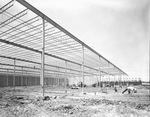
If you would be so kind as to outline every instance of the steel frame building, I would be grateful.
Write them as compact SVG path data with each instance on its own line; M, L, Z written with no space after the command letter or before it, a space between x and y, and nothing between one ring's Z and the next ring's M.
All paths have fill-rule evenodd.
M44 82L45 77L64 78L73 78L78 77L82 78L84 84L85 76L89 76L93 75L98 77L100 82L102 76L106 75L110 75L115 77L117 75L128 75L115 65L101 55L69 32L37 9L24 0L13 0L7 3L0 7L0 67L0 73L9 74L13 74L13 86L15 86L15 76L20 75L30 74L32 76L40 76L40 83L43 87L43 91L44 89ZM42 94L44 95L44 90Z

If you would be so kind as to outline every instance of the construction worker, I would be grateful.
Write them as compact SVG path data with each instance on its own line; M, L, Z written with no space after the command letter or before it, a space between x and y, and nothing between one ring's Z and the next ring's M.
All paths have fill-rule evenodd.
M114 91L117 92L118 92L117 88L118 87L114 86Z
M128 94L133 93L137 93L137 89L135 87L129 86L122 92L122 94L126 92L127 90L128 92Z

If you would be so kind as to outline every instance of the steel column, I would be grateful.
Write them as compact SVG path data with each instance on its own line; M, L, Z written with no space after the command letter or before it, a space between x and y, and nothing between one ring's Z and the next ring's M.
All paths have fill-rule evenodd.
M79 77L80 75L80 84L82 81L82 75L81 64L80 66L80 70L79 75L80 73Z
M110 84L110 75L109 73L108 80L109 86Z
M35 84L34 84L36 87L37 83L37 78L35 76L34 80L35 78Z
M92 79L93 75L91 69L90 70L90 74L91 72L90 79L90 84L92 88Z
M41 61L41 76L40 85L42 86L43 92L43 98L44 96L44 91L45 93L44 88L44 84L45 82L44 77L45 77L44 73L45 65L44 67L45 61L45 22L44 18L42 18L43 22L43 32L42 30L43 34L42 37L43 35L42 40L42 52L41 56L42 54Z
M6 80L7 78L6 83L6 88L8 85L8 68L7 70L7 76Z
M82 86L82 92L83 94L84 82L84 46L82 44L82 81L83 79Z
M113 83L115 87L115 74L114 76L114 80L113 81L114 83Z
M14 58L14 68L13 81L13 86L15 89L15 81L16 83L15 78L15 70L16 64L16 60Z
M23 86L23 65L22 67L22 73L21 82L21 86Z
M120 88L122 88L122 76L120 72Z
M101 67L100 69L101 62L100 55L99 57L99 88L100 90L101 82Z
M66 66L65 73L65 93L67 93L67 88L66 87L67 83L66 79L67 81L67 61L65 61L65 68Z
M149 15L148 20L148 31L147 35L149 42L149 46L148 44L149 48L149 52L150 50L150 8L149 6L148 13L148 17ZM150 99L150 71L149 73L149 80L148 78L149 82L148 80L149 88L149 101ZM150 52L149 55L149 64L148 69L150 70Z
M28 81L27 70L26 73L26 86L28 86Z
M60 87L60 81L59 74L57 75L58 77L58 87ZM59 72L59 67L58 69L58 74Z

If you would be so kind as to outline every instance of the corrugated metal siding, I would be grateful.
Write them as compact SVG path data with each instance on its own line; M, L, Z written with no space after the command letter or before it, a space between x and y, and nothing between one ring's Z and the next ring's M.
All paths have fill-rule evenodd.
M23 76L15 75L15 86L30 86L39 85L40 83L40 77L32 76L24 76L26 75ZM13 82L14 76L11 74L6 75L8 74L0 74L0 87L13 86Z
M31 86L40 85L40 77L36 76L30 76L28 75L29 76L22 75L24 76L20 75L15 75L15 86ZM5 74L0 74L0 87L14 86L13 85L13 81L14 77L13 74L7 74L9 75ZM58 85L56 86L60 85L64 86L65 84L65 79L63 78L58 78L60 79L56 78L45 78L45 84L48 85ZM67 78L67 80L67 85L69 82Z

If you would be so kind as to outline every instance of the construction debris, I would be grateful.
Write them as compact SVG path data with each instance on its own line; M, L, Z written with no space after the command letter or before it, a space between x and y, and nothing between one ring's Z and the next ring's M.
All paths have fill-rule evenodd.
M8 117L6 116L15 117L37 117L42 116L47 117L51 116L52 117L82 117L80 116L89 117L93 117L104 116L106 117L113 116L109 114L112 113L114 117L115 116L120 117L134 116L138 117L145 116L150 116L150 102L147 100L146 102L145 94L141 93L142 94L130 95L122 95L122 90L120 90L120 95L118 91L118 93L114 93L113 90L111 91L108 90L108 94L97 92L97 95L90 95L93 93L86 93L86 95L77 95L79 94L74 92L74 96L73 93L62 94L62 93L58 94L54 93L47 93L47 97L46 95L43 99L41 92L38 92L39 89L35 87L33 91L29 91L30 87L26 88L21 88L21 86L17 93L17 89L15 92L11 89L7 92L8 89L1 89L0 108L0 113L1 113L0 117ZM109 93L113 91L113 94Z

